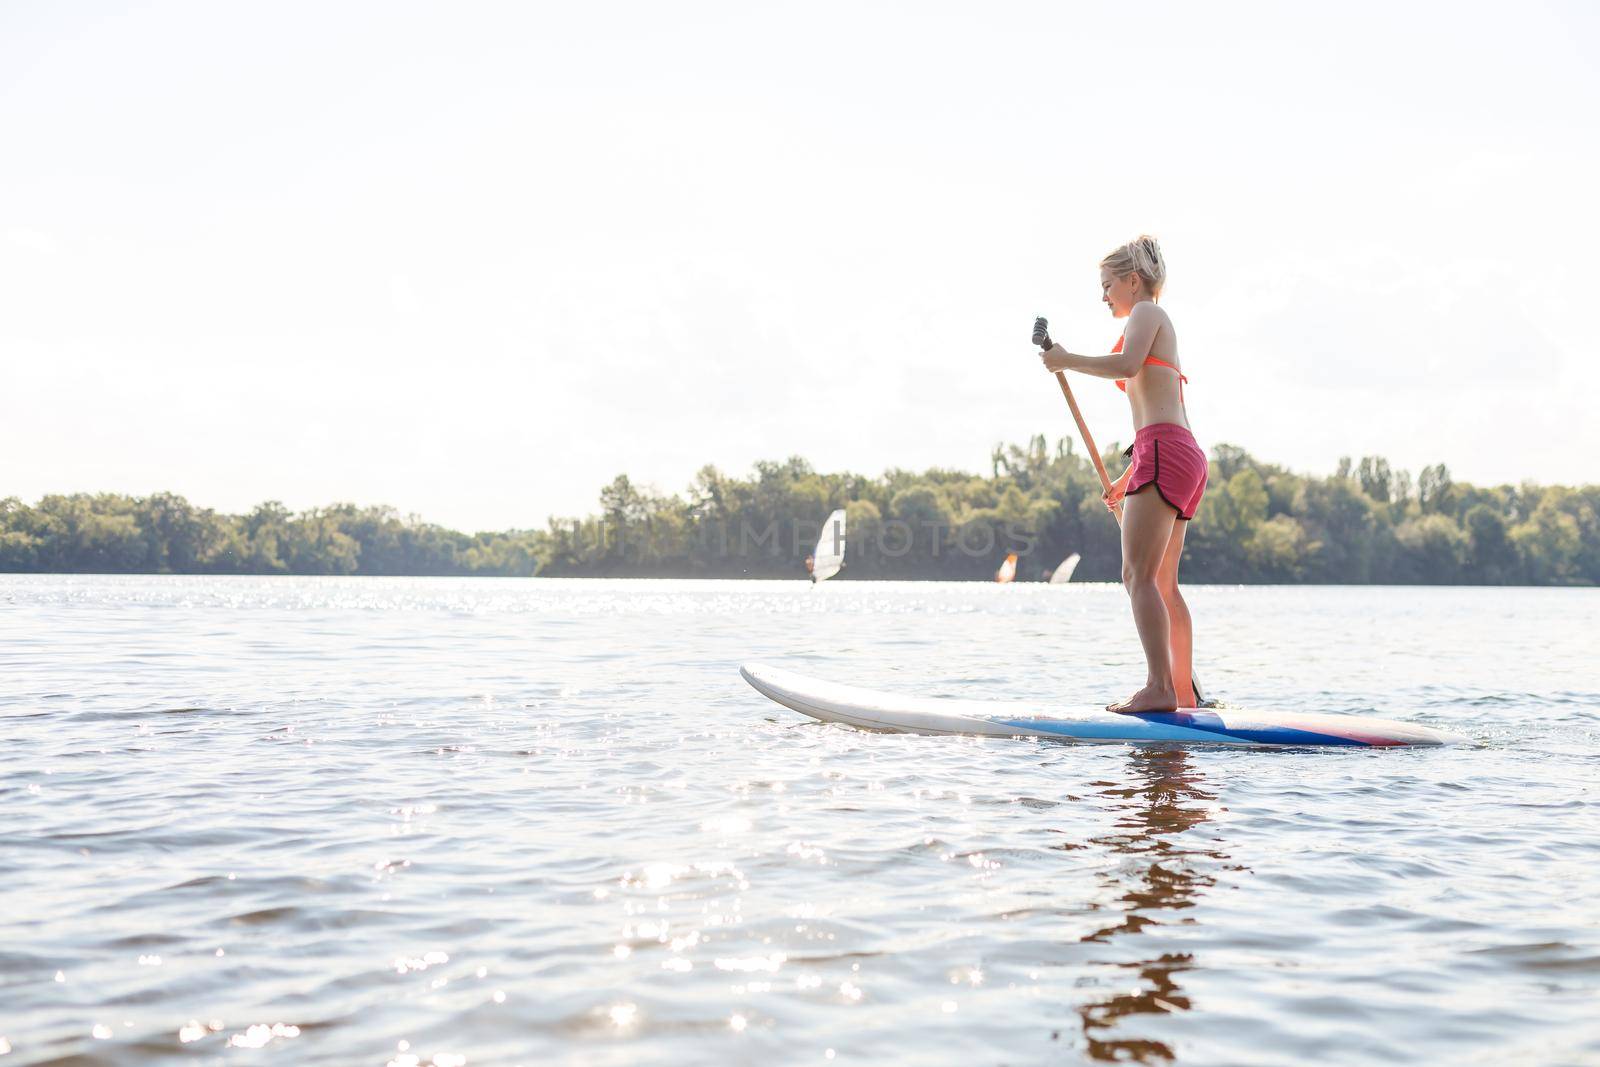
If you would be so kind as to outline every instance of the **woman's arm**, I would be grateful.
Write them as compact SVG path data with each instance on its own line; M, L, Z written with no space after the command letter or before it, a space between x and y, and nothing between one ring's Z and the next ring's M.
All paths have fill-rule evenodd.
M1136 374L1142 362L1142 358L1131 362L1125 352L1103 356L1093 356L1071 353L1058 343L1051 348L1042 352L1040 357L1045 369L1051 372L1073 370L1108 379L1123 379Z
M1123 338L1124 343L1123 352L1104 356L1092 356L1069 353L1059 343L1041 353L1041 360L1048 371L1074 370L1103 378L1129 378L1138 373L1150 351L1162 321L1161 312L1152 304L1142 302L1135 306L1128 319Z

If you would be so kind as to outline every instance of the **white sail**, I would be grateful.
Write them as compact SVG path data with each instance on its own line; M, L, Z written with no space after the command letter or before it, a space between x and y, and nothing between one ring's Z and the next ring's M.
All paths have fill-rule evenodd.
M1062 584L1070 581L1073 573L1080 560L1080 554L1074 553L1068 557L1055 569L1050 578L1050 584Z
M846 514L844 509L836 509L828 518L814 552L812 579L817 582L823 581L837 573L844 563Z
M996 575L995 579L996 583L1007 583L1013 581L1016 571L1017 555L1013 553L1007 555Z

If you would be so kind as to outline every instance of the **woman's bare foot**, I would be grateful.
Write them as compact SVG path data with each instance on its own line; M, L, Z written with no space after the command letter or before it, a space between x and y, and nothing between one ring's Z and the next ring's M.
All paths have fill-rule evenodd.
M1107 706L1108 711L1125 714L1159 711L1174 711L1178 706L1175 692L1171 687L1163 688L1147 685L1125 701Z

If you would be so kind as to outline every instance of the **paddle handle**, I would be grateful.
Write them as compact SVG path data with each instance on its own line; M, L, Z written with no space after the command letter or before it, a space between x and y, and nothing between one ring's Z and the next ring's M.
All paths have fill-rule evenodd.
M1112 483L1094 440L1077 404L1064 372L1058 371L1055 375L1082 437L1093 464L1099 476L1104 491L1109 492ZM1122 512L1121 501L1112 508L1115 516L1120 524Z

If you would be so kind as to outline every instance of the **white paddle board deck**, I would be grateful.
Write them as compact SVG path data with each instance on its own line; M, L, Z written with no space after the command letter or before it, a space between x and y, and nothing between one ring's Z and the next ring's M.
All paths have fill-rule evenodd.
M1439 746L1467 740L1459 735L1423 726L1382 719L1340 715L1259 712L1233 709L1184 709L1172 712L1121 714L1090 708L1007 701L992 701L906 696L833 683L759 664L746 664L740 671L747 682L771 700L815 719L878 731L941 735L1040 737L1091 743L1156 742L1248 746L1317 746L1372 747Z

